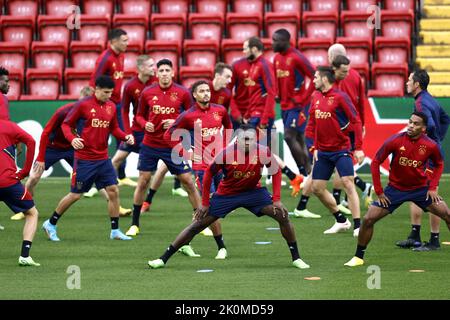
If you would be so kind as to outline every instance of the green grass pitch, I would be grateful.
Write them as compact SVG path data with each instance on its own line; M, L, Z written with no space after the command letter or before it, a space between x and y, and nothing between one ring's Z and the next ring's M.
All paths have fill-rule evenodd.
M59 200L69 189L69 178L43 179L36 189L35 202L40 213L39 226L31 253L32 257L43 265L39 268L21 268L17 264L21 241L23 223L9 220L11 213L4 203L0 205L0 222L5 228L0 234L0 299L250 299L285 299L290 300L319 299L450 299L450 283L448 279L448 267L450 260L450 246L443 245L440 251L421 253L397 248L394 243L405 238L410 230L408 205L404 205L393 215L384 219L375 226L375 233L366 253L365 266L351 269L342 265L354 255L356 240L350 232L326 236L322 232L334 223L334 219L315 198L311 198L309 209L322 215L321 219L291 219L294 223L302 258L311 265L311 269L301 270L292 267L288 247L278 231L267 231L267 227L277 227L277 223L267 217L257 218L241 208L222 221L223 234L230 258L223 261L213 260L217 250L213 237L197 236L191 244L202 258L190 258L176 253L163 270L149 270L147 260L158 258L175 236L190 222L192 210L187 199L171 196L172 178L168 178L156 195L150 212L143 215L141 221L141 234L132 241L109 241L110 224L105 201L99 196L79 201L67 212L58 224L58 233L62 241L58 243L48 241L41 228L42 222L50 216ZM66 287L71 274L66 272L71 265L79 266L81 274L81 288L71 290ZM380 267L380 289L368 289L368 268L371 264ZM121 204L131 208L133 188L120 187ZM450 202L450 178L447 174L441 180L440 194ZM282 199L291 212L299 199L290 197L290 190L284 186ZM425 215L421 234L423 242L429 238L429 220ZM450 241L450 232L441 224L441 241ZM130 217L120 219L120 228L125 232L131 221ZM255 245L256 241L272 241L270 245ZM307 281L304 277L321 277L320 281ZM410 273L409 269L424 269L424 273ZM201 269L214 269L209 273L197 273Z

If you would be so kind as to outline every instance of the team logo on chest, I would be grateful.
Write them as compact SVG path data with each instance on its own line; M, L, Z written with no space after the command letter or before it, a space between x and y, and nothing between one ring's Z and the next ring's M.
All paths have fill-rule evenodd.
M334 97L329 97L328 100L328 102L327 102L330 107L334 102Z
M107 105L109 106L106 106L106 111L108 115L111 115L112 114L112 110L111 106Z
M152 99L152 101L158 101L158 97L156 96L155 95Z
M406 151L406 148L403 146L402 146L398 149L401 151Z
M291 63L292 62L292 58L290 57L288 57L286 61L286 64L289 66Z
M426 146L424 145L420 145L419 148L419 153L420 155L424 155L426 152Z
M213 116L216 121L219 121L221 118L220 114L217 112L213 112Z
M176 92L171 92L170 96L170 100L175 102L176 100L177 102L178 97L178 93Z

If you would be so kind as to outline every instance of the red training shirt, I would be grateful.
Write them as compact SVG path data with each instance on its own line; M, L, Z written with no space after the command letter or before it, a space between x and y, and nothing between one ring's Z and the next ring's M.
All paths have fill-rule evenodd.
M367 98L365 92L365 87L361 77L358 72L354 69L350 68L349 73L343 80L336 80L334 85L340 90L346 93L350 98L360 118L363 127L365 122L365 117L364 108Z
M10 121L9 106L9 101L6 95L2 94L1 93L0 102L0 119L2 120L6 120Z
M234 93L232 97L230 102L231 116L235 119L239 118L244 116L249 106L248 79L250 69L251 65L247 58L244 57L236 61L232 65L232 81L230 84L229 88L233 90L234 88Z
M210 88L211 94L210 103L217 104L223 106L227 111L228 112L230 106L231 96L231 91L227 88L223 88L217 91L214 88L212 81L208 82Z

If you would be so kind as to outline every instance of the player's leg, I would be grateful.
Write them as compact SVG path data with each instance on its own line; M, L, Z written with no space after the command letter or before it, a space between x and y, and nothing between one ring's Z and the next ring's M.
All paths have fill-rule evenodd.
M30 255L30 251L34 237L36 232L38 221L38 211L34 205L33 207L25 211L24 210L25 218L25 222L23 230L23 239L21 253L19 259L19 265L24 266L40 266L40 264L35 262Z
M338 206L339 210L345 214L350 215L351 211L345 206L341 203L341 193L344 186L342 182L342 180L337 171L335 171L335 173L333 177L333 196Z
M440 221L441 219L447 222L447 225L450 231L450 223L449 225L450 217L450 211L449 211L446 203L442 201L443 202L437 203L432 203L427 209L430 213L430 225L431 229L430 240L426 242L419 247L412 249L415 251L423 252L424 251L432 251L440 249L439 236Z
M345 176L341 177L345 192L348 196L349 207L353 218L354 226L354 230L353 235L357 238L360 226L360 208L359 197L356 190L354 182L354 178L352 174L352 176Z
M426 209L431 213L445 221L450 232L450 211L445 201L442 200L438 203L433 203L429 205Z
M302 175L298 175L293 172L278 155L274 154L273 154L283 174L284 174L289 178L292 189L291 196L295 197L296 196L297 196L301 188L301 182L302 184L304 178ZM282 179L282 185L285 185L284 181Z
M209 215L208 215L200 220L195 220L180 233L178 235L172 243L163 254L159 259L153 260L148 261L148 265L152 268L160 268L164 267L167 262L173 254L180 250L192 241L193 238L201 231L219 218ZM195 257L200 257L200 255L195 255Z
M396 242L397 247L405 248L420 247L422 243L420 235L421 225L423 210L414 203L410 203L410 209L411 227L411 231L406 240Z
M187 192L189 201L191 204L194 210L199 207L199 206L201 202L200 196L195 186L192 178L192 174L190 172L187 172L179 174L177 176L184 188Z
M372 238L374 230L374 224L378 221L383 218L391 212L386 208L381 207L376 205L372 205L364 216L362 224L359 231L357 248L354 257L344 265L352 267L362 265L364 264L364 257L365 251L368 245Z
M300 217L303 218L321 218L321 216L317 214L311 212L307 209L307 205L310 198L313 193L312 190L312 177L310 174L309 176L305 178L303 185L302 194L299 201L297 206L294 210L294 216L298 218Z
M123 234L119 227L119 210L120 206L119 199L119 190L118 185L115 184L104 187L105 190L108 195L108 211L110 218L111 224L111 228L110 239L123 240L131 240L132 238Z
M140 220L140 215L142 210L142 206L145 198L145 194L149 186L152 175L151 171L139 171L139 175L136 188L135 189L133 197L133 209L132 222L130 227L126 233L126 235L131 236L135 236L139 234Z
M119 149L118 149L111 160L114 168L117 171L122 163L123 163L128 156L129 156L130 152Z
M166 175L168 171L168 169L165 163L163 162L157 169L155 173L153 174L145 201L143 203L142 207L141 212L144 212L149 211L152 201L153 198L156 193L162 184Z

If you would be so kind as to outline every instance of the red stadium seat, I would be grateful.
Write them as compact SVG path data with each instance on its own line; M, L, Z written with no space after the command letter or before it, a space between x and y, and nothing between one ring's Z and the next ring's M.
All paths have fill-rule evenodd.
M113 15L114 9L114 0L84 0L83 3L83 9L84 7L83 13L91 15L95 15L102 16L107 15L111 17Z
M10 87L7 95L6 95L9 100L19 100L20 97L22 92L22 88L24 87L24 69L20 69L22 70L9 70L9 85Z
M38 14L40 1L22 0L10 0L7 2L7 6L8 14L14 16L31 16L36 17Z
M363 81L366 88L368 87L369 79L370 81L369 70L369 65L367 64L355 64L351 63L351 68L357 70L360 75Z
M384 7L388 10L406 10L410 9L414 11L415 10L415 6L416 0L384 0L385 5Z
M93 70L95 66L96 61L98 57L105 48L104 44L100 43L91 42L75 41L70 42L70 50L71 66L77 69L84 70Z
M367 25L368 19L371 17L372 13L361 12L355 11L343 11L341 14L341 23L344 33L344 37L363 38L368 38L372 39L374 34L373 29L369 29Z
M67 56L67 45L63 43L49 42L44 42L34 41L32 43L31 50L33 65L35 68L42 69L52 69L63 70L65 67L65 60Z
M148 18L151 14L152 10L152 5L151 0L119 0L120 10L121 13L128 14L146 15Z
M275 12L292 12L299 13L301 16L302 6L302 0L272 0L268 2L270 2L272 7L272 11Z
M332 45L334 41L330 39L322 38L317 39L311 38L298 38L298 48L308 59L312 64L316 66L323 65L328 65L328 48Z
M129 44L136 43L143 47L146 38L148 27L148 17L145 15L140 15L132 14L134 15L122 14L115 14L113 18L113 28L120 28L126 31L129 39Z
M137 57L143 53L143 47L144 46L139 43L129 43L127 49L126 54L125 52L124 67L125 71L135 71L136 73L136 61Z
M159 12L165 14L182 14L186 15L189 11L189 0L159 0Z
M260 14L254 13L250 14L234 13L227 13L226 20L228 36L232 39L242 41L242 42L253 36L259 36L262 28L262 18Z
M82 14L80 19L82 27L78 32L79 36L79 40L85 42L100 42L104 44L107 42L108 32L111 23L109 17L105 16L98 16L86 15Z
M313 0L309 0L309 6L311 11L329 11L338 13L339 11L340 1L338 0L319 0L321 1Z
M355 11L366 12L367 8L372 5L377 5L378 0L347 0L347 9L350 10Z
M213 77L213 68L205 67L200 67L182 66L180 69L180 83L187 88L190 88L193 83L199 80L211 80Z
M58 97L61 84L62 75L61 70L49 70L43 69L29 68L26 73L28 92L30 93L27 95L22 95L20 100L54 100Z
M303 29L305 33L307 38L326 38L334 40L336 36L337 27L338 23L338 16L337 12L316 11L318 12L303 12Z
M41 41L48 42L53 42L62 43L68 45L72 37L72 30L67 28L67 18L62 16L56 16L40 15L38 18L38 23L39 37Z
M223 39L221 44L222 54L224 60L227 64L231 64L235 61L243 57L244 56L243 51L243 42L238 40L230 39Z
M408 66L406 63L397 65L392 65L376 62L372 64L372 82L375 88L374 90L369 90L368 95L371 96L403 96L405 84L408 76Z
M81 89L84 87L89 85L90 78L91 76L92 70L85 70L77 68L66 68L64 75L65 83L66 94L60 95L59 100L76 100L79 98Z
M409 37L397 38L377 37L375 40L375 47L377 59L378 62L390 64L399 64L404 63L409 61L410 53L411 52L410 47L411 43Z
M181 55L181 47L178 41L165 41L151 40L147 40L145 44L145 52L153 58L156 64L160 59L166 58L172 61L174 68L175 78L177 78L177 74L179 63L179 59Z
M9 71L22 71L26 69L28 58L28 54L29 44L21 42L0 42L0 65L7 69Z
M163 40L178 41L180 47L184 39L184 35L186 23L186 18L184 14L152 14L151 19L151 25L153 36L155 40Z
M353 38L337 37L336 42L341 44L345 46L347 54L347 56L350 60L352 64L368 64L372 55L372 40L369 38Z
M20 42L31 43L33 37L34 27L35 21L33 17L25 16L0 16L0 25L2 36L2 41L16 42Z
M213 40L193 40L189 39L184 41L184 51L185 61L187 66L203 67L207 67L214 68L219 54L219 47L217 42Z
M71 6L78 6L80 1L76 0L46 0L44 1L45 5L45 11L47 15L52 15L63 16L67 17L69 15L74 11L70 10L74 7Z
M228 0L195 0L194 3L198 13L206 13L210 14L215 13L221 14L223 17L227 11L227 6Z
M232 8L233 12L242 13L252 14L255 13L261 15L263 14L264 10L264 0L235 0L231 2L232 4Z
M275 52L273 51L272 44L272 39L270 38L262 38L261 40L264 46L263 56L272 63L275 55ZM291 45L292 46L293 46L292 42ZM292 38L291 39L292 41Z
M291 35L291 39L295 47L295 42L297 38L299 27L299 23L300 17L298 13L276 12L267 12L265 15L265 23L266 33L268 37L272 37L273 33L278 29L283 28L289 31L290 35Z
M222 14L220 14L190 13L188 21L191 32L192 38L198 40L213 40L219 43L222 37L224 21Z
M396 38L403 37L410 37L413 33L413 28L414 14L412 10L402 11L394 11L382 10L381 15L382 35L386 37Z

